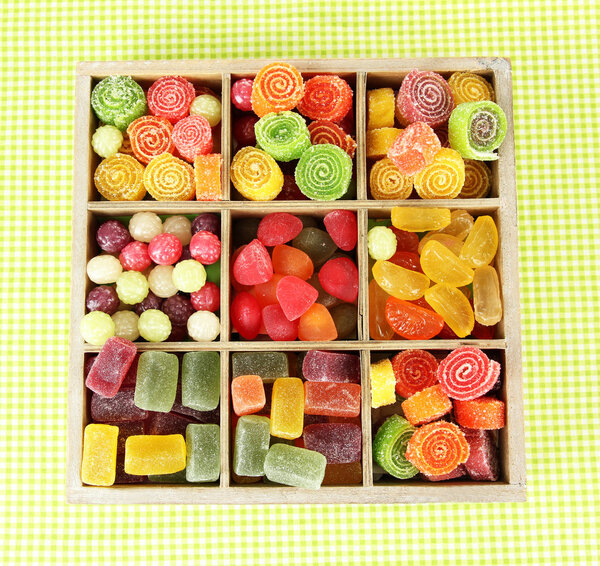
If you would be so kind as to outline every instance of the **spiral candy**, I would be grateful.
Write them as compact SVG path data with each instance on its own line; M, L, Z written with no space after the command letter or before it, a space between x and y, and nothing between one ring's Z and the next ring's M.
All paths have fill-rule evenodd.
M127 131L133 153L140 162L147 164L155 157L164 153L173 153L174 147L171 137L173 127L167 119L157 116L142 116L134 121L128 126Z
M168 153L164 153L154 158L147 166L144 173L143 181L148 193L158 201L181 201L194 199L195 194L195 189L194 172L192 167L184 161L179 159Z
M123 76L109 76L98 83L94 88L91 95L91 104L98 119L106 124L115 126L123 131L135 119L145 114L147 110L146 97L141 87L131 77Z
M371 195L374 199L381 200L403 200L408 198L412 192L413 186L413 177L402 174L395 164L387 157L376 162L371 169L369 180Z
M134 157L134 155L131 143L129 136L125 130L123 133L123 141L121 146L119 150L119 153L125 154Z
M304 95L298 105L298 109L300 113L313 120L327 120L335 122L342 120L351 109L353 100L353 95L352 90L346 81L339 77L334 75L318 75L306 81L305 86Z
M102 161L96 169L94 176L94 183L96 188L101 195L108 200L115 201L138 201L143 199L146 193L143 182L144 168L137 160L130 156L119 153L116 154Z
M308 128L312 145L324 144L327 143L335 145L343 149L352 158L354 157L356 148L356 141L349 135L338 125L333 122L325 120L316 120L311 123Z
M288 162L300 158L302 154L311 144L310 134L303 117L295 112L284 111L276 113L270 113L262 117L254 126L258 147L266 152L278 161Z
M455 72L449 77L448 84L453 95L455 103L458 105L467 102L475 102L487 100L491 101L495 100L494 90L487 80L481 76L470 72Z
M273 200L281 191L283 184L283 175L278 163L267 153L260 149L248 146L237 152L231 163L231 181L240 194L247 199L255 201L264 201Z
M400 479L408 479L413 477L418 473L418 469L406 459L406 452L408 444L416 429L405 419L397 415L392 415L383 423L377 432L373 441L373 457L375 462L389 474Z
M198 115L192 115L179 120L174 126L172 134L172 139L175 146L182 157L192 163L197 155L204 155L210 153L213 147L212 132L209 122L205 117Z
M348 154L340 148L331 144L320 144L309 147L303 154L299 161L295 171L295 178L300 191L309 198L315 200L332 200L339 199L347 192L352 175L352 161Z
M435 154L433 163L427 166L414 177L414 187L419 196L424 199L434 199L439 198L452 199L458 196L464 184L465 178L465 167L464 162L460 154L452 149L446 148L442 148Z
M432 163L436 154L441 148L440 140L436 135L431 127L422 122L415 122L406 127L395 139L392 145L388 151L387 155L396 165L403 174L408 175L414 175Z
M152 84L148 91L148 106L152 114L166 118L172 123L175 123L188 115L190 106L195 97L194 85L182 77L178 76L166 76L160 78Z
M483 198L489 193L491 186L492 175L490 170L486 164L480 161L468 159L464 159L465 171L465 179L463 187L459 194L459 198Z
M438 363L435 357L430 353L423 350L415 350L406 350L396 355L392 359L392 364L396 380L396 393L402 397L407 398L422 390L437 384L437 373Z
M277 112L291 110L300 102L304 93L304 83L300 73L292 64L281 62L276 62L263 67L256 76L253 82L251 96L252 109L257 116L261 117L271 112Z

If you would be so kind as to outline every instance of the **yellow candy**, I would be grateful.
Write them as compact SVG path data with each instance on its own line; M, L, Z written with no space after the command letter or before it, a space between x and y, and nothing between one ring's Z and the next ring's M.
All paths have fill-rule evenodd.
M405 231L414 232L423 232L440 229L449 225L451 221L451 214L450 209L440 208L393 207L391 213L392 226Z
M449 224L443 228L435 231L435 233L451 235L462 241L467 237L473 226L474 220L471 214L465 210L459 209L451 211L451 219Z
M451 251L454 255L459 256L461 250L463 245L463 241L456 237L449 234L442 233L435 231L429 232L420 240L418 248L418 253L421 254L424 247L428 242L433 240L440 243Z
M498 232L494 221L491 216L479 216L475 222L465 241L459 257L472 267L480 267L490 264L494 258L498 247Z
M247 199L255 201L267 201L275 199L282 189L283 183L283 174L278 164L269 154L257 148L248 146L241 149L234 157L231 164L231 181L240 194Z
M429 287L430 281L428 277L422 273L404 268L388 261L376 261L372 269L373 276L378 285L388 294L399 299L406 300L415 300L423 296L424 291Z
M271 435L279 438L290 439L295 439L300 437L303 431L304 399L304 387L301 379L293 377L289 378L279 378L275 380L272 393L271 424Z
M500 294L500 289L498 276L496 270L490 266L484 266L475 269L473 281L474 313L476 321L485 326L492 326L501 320L502 316L502 304Z
M117 442L119 431L119 427L103 424L90 424L85 427L83 453L81 472L81 479L83 483L96 486L109 486L114 484L116 472L117 446Z
M451 286L460 287L470 284L473 280L473 271L466 263L459 259L456 255L440 242L431 239L423 248L420 258L420 263L424 273L433 281L437 283L446 283Z
M413 186L413 177L407 176L402 174L394 163L387 157L376 162L371 169L369 183L371 195L374 199L381 200L403 200L408 198L412 192Z
M392 364L389 359L385 359L371 364L370 369L371 386L372 408L377 408L382 406L394 404L396 402L395 387L396 382Z
M173 473L183 470L186 466L186 446L184 438L180 433L170 435L137 435L128 437L125 446L125 473L135 475L156 475Z
M458 196L464 184L465 178L465 167L464 162L460 154L454 150L449 148L442 148L435 154L433 163L427 166L414 176L414 188L422 199L432 199L439 198L452 199Z
M387 156L388 151L397 137L402 131L401 129L390 127L386 127L366 131L366 157L372 159L381 159Z
M456 105L468 102L474 102L486 100L495 101L494 90L487 80L480 76L469 72L454 72L448 80L448 84L452 93Z
M458 198L484 198L489 192L491 187L492 175L490 169L484 162L470 159L464 159L465 169L465 182Z
M152 159L146 167L144 174L144 184L149 194L159 201L182 201L191 200L196 196L195 183L193 167L184 161L175 157L169 153L164 153Z
M94 176L94 183L96 188L101 195L108 200L115 201L138 201L143 199L146 193L145 187L143 183L144 167L133 157L121 153L117 153L102 161L96 169Z
M446 323L455 333L458 337L463 338L471 334L474 326L474 314L469 300L461 290L444 283L438 283L425 291L424 295L427 302L433 309L436 312L441 315Z
M394 92L392 88L381 88L367 91L367 130L383 128L392 128L394 125L395 101Z

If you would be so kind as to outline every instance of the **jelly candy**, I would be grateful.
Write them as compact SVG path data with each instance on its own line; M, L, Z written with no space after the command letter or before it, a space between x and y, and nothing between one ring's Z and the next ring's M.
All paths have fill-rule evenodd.
M135 357L137 350L136 346L130 341L117 337L112 337L105 342L88 375L85 384L91 390L105 397L114 397L117 393Z
M398 415L393 415L387 418L378 430L373 441L373 458L375 462L389 474L400 479L409 479L418 474L418 469L410 462L406 459L406 452L409 441L416 430L407 420Z
M196 193L193 167L184 161L175 157L169 153L164 153L152 159L146 167L143 176L143 182L146 189L150 195L158 201L177 201L192 200Z
M402 174L392 160L388 158L384 158L377 161L371 169L369 180L369 185L372 198L379 200L404 200L410 197L413 189L413 177Z
M277 112L291 110L297 106L304 94L304 84L300 72L291 64L284 62L275 62L267 65L258 72L253 82L251 94L251 103L252 109L257 116L261 117L271 112Z
M261 308L270 305L277 304L278 302L276 295L276 291L277 285L284 275L276 273L274 273L273 277L265 283L259 284L251 288L251 292L256 298Z
M362 483L362 466L360 462L354 462L347 464L327 464L322 485L356 485Z
M231 394L233 409L237 416L241 416L260 412L264 407L266 402L264 386L261 377L257 375L242 375L233 379L231 383Z
M360 426L349 423L324 423L320 424L313 424L305 427L303 434L304 443L307 450L313 450L322 454L326 457L328 464L344 464L361 461L362 447L362 435Z
M385 316L385 309L388 296L380 287L374 279L369 284L369 334L371 339L376 340L391 340L394 335L394 331L389 325Z
M456 288L444 283L438 283L425 291L424 295L426 300L436 313L442 316L445 322L458 337L463 338L470 334L474 325L474 314L470 302L462 292Z
M222 199L221 176L221 167L222 157L220 153L210 153L205 155L196 155L194 162L194 170L196 194L197 201L216 201Z
M395 254L397 245L397 240L393 231L385 226L375 226L369 230L367 239L369 254L372 259L379 260L388 260Z
M237 149L247 146L255 146L256 144L255 125L259 119L256 115L246 115L248 116L243 116L235 120L232 133L234 138L237 143Z
M483 198L487 196L491 188L492 176L490 169L484 162L470 159L464 159L465 169L465 179L464 184L459 194L459 198Z
M244 147L237 152L231 163L231 180L234 186L243 197L255 201L264 201L273 200L281 191L283 184L283 175L277 162L267 153L260 149L252 147Z
M459 464L453 471L446 474L432 475L422 474L421 476L424 480L434 482L445 481L455 479L462 477L466 475L466 470L464 464Z
M207 311L197 311L188 318L187 327L188 334L193 340L201 342L204 341L212 341L216 339L220 332L220 321L218 316L211 312Z
M384 291L390 295L398 299L409 300L413 300L423 296L423 293L428 289L430 281L425 275L399 266L387 261L376 261L372 269L373 277Z
M173 126L167 119L159 116L143 116L133 121L128 127L127 131L134 156L143 164L147 164L155 157L164 153L173 153L175 148L172 138Z
M231 102L236 108L244 112L248 112L252 111L251 95L253 84L253 79L239 79L233 83L231 87Z
M372 408L376 408L387 405L396 403L395 386L395 379L392 364L389 359L384 359L370 365L371 386Z
M390 262L403 268L418 272L423 273L423 269L421 268L420 259L419 255L410 252L402 251L397 251L393 256L389 258Z
M271 213L261 219L257 231L257 238L266 246L275 246L289 242L299 235L303 227L301 220L297 217L288 213Z
M233 263L233 275L236 281L243 285L254 285L267 282L273 277L273 266L271 258L265 247L258 239L253 239L239 254Z
M457 197L463 188L465 177L465 167L464 162L460 154L452 149L446 148L442 148L435 155L432 163L417 173L414 178L414 187L418 195L424 199L433 199L440 198L451 199Z
M482 325L492 326L500 321L502 317L502 307L498 276L496 270L492 267L488 265L487 266L479 267L474 270L473 285L474 312L475 320Z
M304 280L309 279L312 275L314 270L312 261L306 253L296 248L286 245L276 245L273 250L272 259L274 272L280 275L292 275Z
M170 474L150 474L147 476L149 481L153 483L166 484L187 484L189 483L186 478L186 472L185 467L183 470Z
M330 212L324 217L323 222L328 233L337 247L345 251L350 251L354 249L356 245L358 237L358 231L356 214L348 210L335 210Z
M117 442L119 431L119 427L103 424L89 424L84 429L83 452L81 470L81 480L84 484L99 486L109 486L114 484L116 472L117 446Z
M234 352L231 359L232 371L232 377L236 377L242 375L260 375L263 380L273 380L279 377L284 377L289 376L289 369L288 358L286 354L282 352Z
M454 400L454 412L456 421L460 426L472 429L480 429L489 430L500 429L505 426L505 405L503 401L489 396L483 396L469 400Z
M467 102L476 102L485 100L494 101L495 97L494 90L487 80L481 76L470 72L454 72L448 80L448 84L457 105Z
M212 482L219 480L220 470L220 430L218 425L214 424L189 424L186 430L186 479L190 482Z
M321 144L311 146L302 154L295 171L295 180L300 190L304 195L313 200L335 200L341 198L348 190L352 174L352 160L344 150L332 144Z
M442 148L450 148L448 137L448 132L447 123L443 125L434 129L434 131L440 142Z
M307 352L302 363L302 372L303 376L307 381L320 382L325 382L348 383L356 384L360 383L360 357L354 354L330 352L328 351L312 350Z
M198 411L212 411L218 407L220 395L220 358L218 352L188 352L183 355L181 379L181 403L185 406Z
M335 340L338 336L336 327L330 312L322 304L315 303L299 318L298 336L301 341L328 341Z
M458 287L466 286L472 282L474 273L467 263L458 258L452 251L438 241L432 240L426 243L422 250L420 260L421 266L425 274L433 281L437 283L445 283L451 286Z
M119 391L113 398L107 398L94 393L92 396L90 407L90 413L93 420L99 422L113 422L142 421L146 419L148 415L147 411L138 408L134 403L134 391L130 389Z
M175 123L189 115L189 107L195 97L195 90L193 84L182 77L176 76L163 76L153 83L148 90L148 106L152 114L156 116L161 116L168 119L171 123Z
M275 200L308 200L308 198L301 192L296 183L294 175L286 174L283 175L284 179L283 184L281 191L277 196Z
M179 434L172 435L147 435L131 436L126 440L125 455L125 472L129 474L144 475L168 474L177 472L186 468L186 445L183 436Z
M361 386L354 383L337 383L321 381L306 381L304 384L305 399L304 404L304 412L309 415L318 415L344 417L357 417L360 413L360 400Z
M380 160L386 157L393 144L403 130L391 127L386 127L366 131L366 157L369 159Z
M132 237L126 227L120 222L116 220L109 220L102 223L96 232L96 241L101 249L108 253L119 253L128 244L132 241Z
M399 134L388 151L387 156L397 167L402 174L409 176L415 175L434 162L434 157L441 148L440 141L431 128L426 124L422 122L416 122L411 124Z
M318 296L318 292L312 286L296 276L286 276L281 279L277 285L276 294L278 301L285 315L290 321L295 320L302 316L315 302Z
M106 158L116 154L118 152L124 153L120 149L124 139L121 131L117 128L111 125L105 125L96 129L96 130L92 137L91 142L92 147L97 154L101 157Z
M439 385L434 385L417 392L400 404L406 417L412 425L416 426L431 422L440 418L452 410L452 403L446 394L444 393Z
M319 271L319 280L324 290L331 295L346 302L353 302L357 299L358 293L358 281L359 277L357 268L353 261L345 257L336 258L328 260Z
M304 403L304 390L302 382L299 378L290 377L276 379L273 387L271 407L271 435L279 438L292 439L298 438L302 435L303 427Z
M325 263L335 252L337 247L330 235L322 230L314 227L305 227L293 241L292 243L294 247L305 252L311 259L315 266L319 266Z
M352 90L346 81L339 77L334 75L316 75L307 81L304 86L304 94L298 105L298 111L312 120L328 120L334 122L338 122L343 119L352 107L353 99L353 95Z
M115 325L110 315L101 311L93 311L85 315L82 319L80 325L80 330L83 340L88 343L93 345L102 346L111 337L115 335Z
M380 88L367 91L367 130L371 130L386 127L390 128L394 126L395 102L394 92L392 88Z
M257 145L278 161L288 162L300 158L305 150L309 148L311 144L310 134L305 119L296 112L284 111L282 112L265 114L255 125L255 130Z
M461 250L460 258L473 267L482 267L491 263L495 256L498 245L498 232L494 221L491 216L479 216L475 221L472 228L469 233Z
M450 215L450 222L447 226L431 232L437 234L444 234L453 236L462 241L467 237L474 224L474 220L470 213L465 210L458 209L452 211Z
M389 297L386 302L385 315L388 323L395 333L406 339L413 340L429 340L438 334L442 328L445 320L437 313L406 301L398 299L394 297Z
M177 355L164 352L149 351L144 353L139 357L137 379L135 389L135 406L147 410L159 412L167 412L171 411L176 395L179 366Z
M109 76L98 83L94 88L91 95L91 105L98 119L109 125L113 125L123 132L129 124L137 118L145 114L147 110L146 97L142 88L131 77L123 76Z
M397 242L396 251L405 251L413 253L418 253L419 239L418 235L412 232L402 230L392 226L390 228L396 236Z
M143 199L146 193L146 187L143 181L144 172L144 167L135 159L128 155L117 153L102 161L95 170L94 177L94 184L99 193L108 200L113 201L138 201Z
M429 241L433 240L445 247L458 258L463 245L463 242L458 238L449 234L433 231L428 233L419 241L419 254L421 254L425 246ZM420 267L420 258L419 260L419 269Z
M348 154L352 158L354 157L357 145L353 138L349 135L338 125L333 122L325 120L315 120L307 127L310 134L310 141L312 145L325 144L332 144L338 146Z
M259 333L261 322L261 308L256 298L249 293L245 292L238 292L235 296L231 304L231 319L233 328L246 340L253 340Z
M331 308L330 313L335 325L337 331L338 339L356 338L356 333L358 317L356 305L344 303Z
M298 336L298 320L294 320L290 321L287 317L279 304L270 304L262 308L262 319L266 332L271 339L277 341L294 341Z
M265 459L264 468L266 476L270 481L286 485L308 489L318 489L323 482L327 461L325 456L317 452L280 443L275 443L269 450Z
M325 292L321 285L319 281L318 274L316 273L308 279L308 283L312 285L318 291L319 295L316 302L321 304L327 308L331 309L341 303L341 301Z
M112 315L116 312L120 304L116 290L111 286L102 285L94 288L89 292L86 298L86 307L88 311L101 311L106 313Z
M470 451L469 457L464 465L466 472L472 480L479 481L497 481L499 477L499 465L498 460L497 447L491 432L483 430L462 429L469 445Z
M409 232L422 232L444 228L451 222L451 214L449 209L441 208L426 208L426 209L411 207L393 207L391 213L392 226L401 230Z
M186 416L179 415L173 412L150 412L148 418L145 423L145 433L153 435L161 435L178 434L185 435L186 427L193 422L192 419Z
M437 375L438 362L434 356L428 352L416 349L414 350L406 350L395 355L392 359L392 364L396 382L395 389L397 394L406 399L410 397L416 393L434 385L438 382Z

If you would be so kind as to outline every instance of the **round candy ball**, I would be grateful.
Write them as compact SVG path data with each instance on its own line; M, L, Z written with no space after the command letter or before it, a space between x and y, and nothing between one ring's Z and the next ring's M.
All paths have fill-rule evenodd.
M218 237L214 233L206 231L201 231L193 235L189 246L192 257L204 265L210 265L219 260L221 253L221 243Z
M192 293L200 290L206 281L206 273L203 265L197 261L192 259L179 262L174 268L172 275L172 279L173 283L178 290L187 293Z
M153 268L148 277L148 281L150 289L157 297L166 298L176 294L178 290L176 286L174 285L172 277L173 270L173 266L159 265Z
M111 315L117 312L120 303L115 287L102 285L94 288L89 292L86 298L86 308L90 311L101 311Z
M171 332L171 323L168 316L166 314L159 310L150 309L142 313L139 318L138 327L140 335L146 340L150 342L163 342L168 338Z
M183 246L188 245L192 237L191 226L191 221L184 216L178 215L167 217L163 224L163 232L175 235L180 241Z
M95 132L92 137L91 143L94 150L100 157L107 158L119 152L123 142L123 134L119 129L111 125L105 125L98 128Z
M135 312L124 310L123 311L119 311L112 315L112 318L115 325L115 336L123 338L132 341L136 340L140 337L138 326L139 317Z
M154 309L160 310L162 305L163 299L160 298L151 291L149 291L145 299L139 303L135 304L135 311L138 316L142 314L145 310Z
M101 224L96 233L96 240L100 248L107 253L119 253L126 245L132 241L132 238L127 228L120 222L116 220L110 220Z
M149 290L149 284L147 279L142 273L135 271L126 271L121 274L118 279L116 285L117 294L122 302L128 305L133 305L142 301L146 298Z
M107 339L115 335L115 325L110 315L101 311L94 311L85 315L82 319L80 325L80 331L84 341L90 344L98 346L103 346Z
M151 259L158 265L172 265L178 261L182 252L182 245L179 239L175 235L168 233L162 233L155 236L148 245L148 252Z
M129 222L129 230L132 237L136 240L148 243L157 235L163 233L163 225L161 219L154 212L138 212L132 216Z
M87 275L91 281L99 285L115 283L123 271L121 264L118 259L113 256L104 254L91 258L87 265Z
M161 310L168 316L173 326L173 327L180 326L185 326L189 318L195 311L189 299L187 299L180 295L174 295L163 302Z
M199 311L202 310L206 310L212 312L218 311L220 307L220 288L213 282L206 282L204 286L200 290L191 293L190 297L191 303L194 309Z
M231 100L234 106L240 110L246 112L252 111L251 96L253 84L253 79L240 79L235 81L231 87Z
M378 226L371 228L368 233L368 248L370 257L375 260L388 260L394 255L397 245L397 240L395 234L390 228L383 226Z
M211 127L215 127L221 120L221 112L222 108L219 99L212 95L208 94L203 94L196 97L192 102L189 110L191 115L200 115L207 119Z
M197 216L192 222L192 235L193 235L200 231L206 231L211 232L220 238L220 217L213 213L204 213Z
M220 320L214 313L207 311L197 311L189 317L187 324L188 334L193 340L201 342L206 341L212 341L216 339L220 332Z
M130 271L144 271L151 266L152 262L148 252L148 244L138 241L133 241L126 245L121 252L119 259L124 269Z
M243 116L236 120L233 125L233 136L237 143L239 148L247 146L256 146L256 140L255 125L260 119L254 115L249 115L247 116Z

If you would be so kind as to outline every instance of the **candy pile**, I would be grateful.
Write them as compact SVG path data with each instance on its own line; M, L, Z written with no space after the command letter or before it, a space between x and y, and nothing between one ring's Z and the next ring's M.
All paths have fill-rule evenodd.
M91 141L93 149L103 160L96 169L94 179L96 189L106 199L116 201L141 201L147 194L159 201L203 200L221 200L221 154L213 153L213 145L218 146L218 130L213 130L221 121L221 103L219 97L207 87L197 88L186 79L178 76L163 76L152 84L146 93L130 76L109 76L98 83L92 91L91 104L98 119L103 123L94 133Z
M299 377L290 377L289 359L285 353L269 352L236 353L232 354L232 369L231 396L234 415L231 429L235 431L233 446L233 480L238 483L254 483L264 478L271 482L292 486L315 489L323 485L359 484L362 480L361 456L362 450L362 435L360 421L360 361L358 355L312 350L297 361Z
M138 354L135 344L123 338L108 338L99 354L88 359L85 367L86 387L92 391L90 410L92 423L85 427L81 480L88 485L107 486L114 484L142 483L146 481L174 483L191 482L213 482L218 480L220 473L220 433L219 428L220 358L217 352L191 352L183 355L180 360L176 354L154 351Z
M372 280L369 285L369 326L371 340L391 340L397 335L403 339L426 340L436 337L446 339L463 338L470 335L480 339L491 339L494 335L494 326L502 319L502 305L498 274L492 265L498 246L498 231L492 216L483 215L473 218L467 211L431 208L394 207L391 214L391 227L388 221L372 221L368 236L369 253L372 260Z
M439 362L432 354L421 350L407 350L399 353L391 359L383 359L371 365L372 408L395 404L397 395L404 399L401 404L402 415L394 414L382 423L373 440L373 460L387 473L399 479L409 479L421 472L423 479L431 481L449 480L467 475L473 480L497 481L499 476L498 453L494 431L505 426L505 404L491 393L499 388L500 364L490 359L480 349L465 346L455 350Z
M482 161L496 160L499 156L493 151L500 146L506 134L507 124L505 113L494 101L495 95L492 86L481 76L467 72L454 72L448 80L434 72L413 70L404 79L397 93L391 88L380 88L367 91L367 119L366 156L371 162L369 185L372 198L379 200L402 200L411 197L413 189L418 197L425 199L482 198L489 193L491 186L491 171Z
M90 259L87 265L87 274L90 281L97 285L87 293L86 307L89 312L82 319L80 328L84 341L94 345L103 345L109 337L115 336L134 341L140 337L150 342L179 341L188 336L197 341L213 341L220 334L220 321L217 315L220 305L220 261L221 249L219 216L211 213L200 214L191 220L184 216L170 216L163 221L153 212L138 212L129 219L128 228L119 220L109 220L102 223L96 231L96 241L103 253Z
M231 259L231 281L234 291L231 306L231 321L233 329L245 340L253 340L259 336L281 341L300 339L304 341L327 341L354 337L357 325L357 303L359 276L355 261L346 253L354 250L357 242L357 221L355 213L347 210L334 210L327 214L320 225L313 217L301 217L286 213L272 213L261 219L251 218L240 219L235 223L232 231L234 247Z
M344 79L335 75L317 75L304 82L302 75L293 65L283 62L269 64L259 71L255 79L239 79L231 86L231 99L236 111L233 126L233 136L238 148L231 165L231 181L242 197L254 201L312 199L317 201L353 197L350 188L356 143L351 135L354 126L352 89Z

